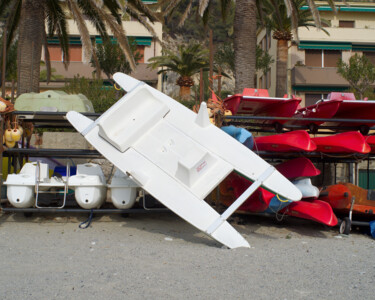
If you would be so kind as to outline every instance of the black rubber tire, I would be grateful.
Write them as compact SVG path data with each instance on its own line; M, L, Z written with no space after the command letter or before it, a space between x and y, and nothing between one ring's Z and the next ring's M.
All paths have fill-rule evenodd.
M308 125L310 133L312 134L316 134L318 131L318 127L319 127L318 125L314 123L311 123Z
M339 229L339 233L342 234L349 235L349 234L351 230L351 220L347 217L346 217L341 221Z
M362 135L366 135L368 134L370 129L369 126L365 125L361 125L359 128L359 130Z
M33 213L31 212L25 212L23 213L25 218L31 218L33 215Z
M283 125L281 123L277 122L275 122L274 125L274 127L277 133L281 133L283 130Z

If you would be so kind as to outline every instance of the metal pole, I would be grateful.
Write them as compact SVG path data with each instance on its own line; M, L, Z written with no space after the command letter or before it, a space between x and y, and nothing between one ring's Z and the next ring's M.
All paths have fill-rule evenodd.
M200 69L200 102L198 103L201 103L204 99L204 88L203 73L203 69Z
M5 100L5 81L6 63L6 40L7 30L7 26L5 26L3 33L3 51L2 56L3 54L2 69L2 96ZM8 18L6 23L7 25L8 23Z
M209 82L209 86L212 91L213 89L213 32L211 28L209 31L209 78L210 78Z

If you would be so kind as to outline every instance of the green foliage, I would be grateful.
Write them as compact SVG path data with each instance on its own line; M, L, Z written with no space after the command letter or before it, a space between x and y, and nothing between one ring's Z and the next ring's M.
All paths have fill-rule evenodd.
M173 37L176 35L182 36L186 41L195 40L204 41L207 37L207 28L211 28L213 31L213 36L214 44L228 42L232 40L234 13L234 4L232 1L223 12L221 8L222 0L211 0L207 12L204 16L207 20L207 24L205 27L204 23L205 19L200 17L198 13L198 0L194 1L191 11L184 22L183 26L179 26L181 18L182 18L190 0L183 0L180 5L173 10L169 16L165 18L165 24L163 28L167 34ZM170 1L165 1L168 6ZM223 21L223 15L225 15L225 19Z
M232 43L225 43L220 45L215 53L214 60L215 64L225 70L234 72L235 64L235 55ZM262 70L266 74L270 68L270 65L275 61L272 57L268 52L264 51L257 45L256 52L256 70Z
M357 53L349 59L349 63L345 63L342 59L339 60L337 66L338 68L337 73L341 75L345 79L349 82L350 86L354 91L356 95L357 99L363 99L366 93L372 93L371 83L372 85L375 81L375 67L369 60L365 55L358 55Z
M17 80L17 50L18 42L14 42L7 50L6 57L6 80L9 81L13 80ZM3 45L1 41L0 48L1 53L0 58L1 71L2 69L2 57ZM1 40L2 42L3 38L1 35Z
M51 68L51 73L50 80L54 81L59 80L63 80L64 78L64 76L57 74L53 74L57 71L55 70L57 69ZM47 71L48 70L44 69L40 71L40 81L47 81ZM44 63L46 62L41 61L40 65L43 66L47 65Z
M182 77L186 76L190 77L195 74L199 72L201 68L206 68L209 66L208 51L201 46L201 44L196 43L194 44L184 45L182 44L178 46L178 54L168 49L164 50L164 55L154 57L149 60L151 67L154 68L162 67L165 68L157 73L161 73L170 71L174 72L178 74Z
M100 113L105 111L115 103L123 94L123 92L118 91L112 86L107 86L103 85L103 81L95 79L87 79L83 77L76 76L68 82L67 82L63 90L69 94L78 94L80 93L86 96L92 102L95 112Z
M96 44L95 49L97 56L99 64L100 69L105 73L108 79L116 72L122 72L128 74L132 71L131 67L122 50L118 44L110 39L106 39L102 44ZM131 50L134 56L134 59L136 63L143 57L137 50L137 45L134 37L129 37L128 39ZM96 65L93 59L90 62L92 67L96 68ZM97 72L97 70L94 71Z

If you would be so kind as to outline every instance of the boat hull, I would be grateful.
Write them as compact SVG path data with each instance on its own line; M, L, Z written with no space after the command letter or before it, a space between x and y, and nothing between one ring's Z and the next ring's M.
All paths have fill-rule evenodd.
M352 197L355 196L355 201L353 205L353 214L360 215L364 215L371 216L375 217L375 194L370 190L364 189L350 183L341 183L329 186L322 189L321 193L319 198L324 201L330 204L334 210L340 213L348 214L351 207Z
M225 108L231 111L233 115L252 115L256 116L279 117L291 117L294 115L301 100L300 98L277 98L269 97L266 90L245 89L243 94L237 94L229 97L223 100ZM276 123L284 124L288 120L274 120L270 121L262 121L262 123ZM261 91L259 92L249 92L247 91Z
M304 130L297 130L284 133L267 136L255 137L254 139L255 143L254 150L264 151L281 152L307 151L308 152L313 151L317 148L315 144L311 139L308 133Z
M369 153L371 150L370 146L367 144L365 139L361 133L354 131L349 131L351 132L346 132L329 136L319 137L312 138L312 141L317 145L317 151L325 153L363 153L361 154Z
M333 211L331 206L326 202L319 200L314 200L310 201L301 201L292 203L282 210L281 209L280 213L299 218L306 219L321 223L329 226L333 226L337 225L338 221L336 216Z
M320 172L308 158L304 157L300 157L298 158L292 159L282 163L276 165L276 169L283 175L287 178L290 179L294 179L300 177L311 177L316 176L320 174Z
M342 101L340 100L330 100L326 101L322 101L313 105L306 107L298 109L297 113L293 116L300 119L294 121L288 122L288 124L299 125L303 126L304 125L314 124L319 126L325 122L323 121L318 121L302 120L305 118L315 118L328 119L333 117L337 112Z

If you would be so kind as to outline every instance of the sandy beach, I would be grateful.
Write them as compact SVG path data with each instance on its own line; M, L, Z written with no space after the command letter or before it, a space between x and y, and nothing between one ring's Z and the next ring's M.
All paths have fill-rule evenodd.
M36 214L28 218L20 214L3 214L0 218L0 240L1 258L0 263L1 299L373 299L375 292L375 240L355 230L347 237L339 235L337 228L328 228L320 224L290 218L280 223L271 218L256 216L238 217L233 225L251 243L251 249L227 249L170 212L132 215L126 218L116 215L96 216L88 229L79 229L78 224L86 219L86 215L55 215Z

